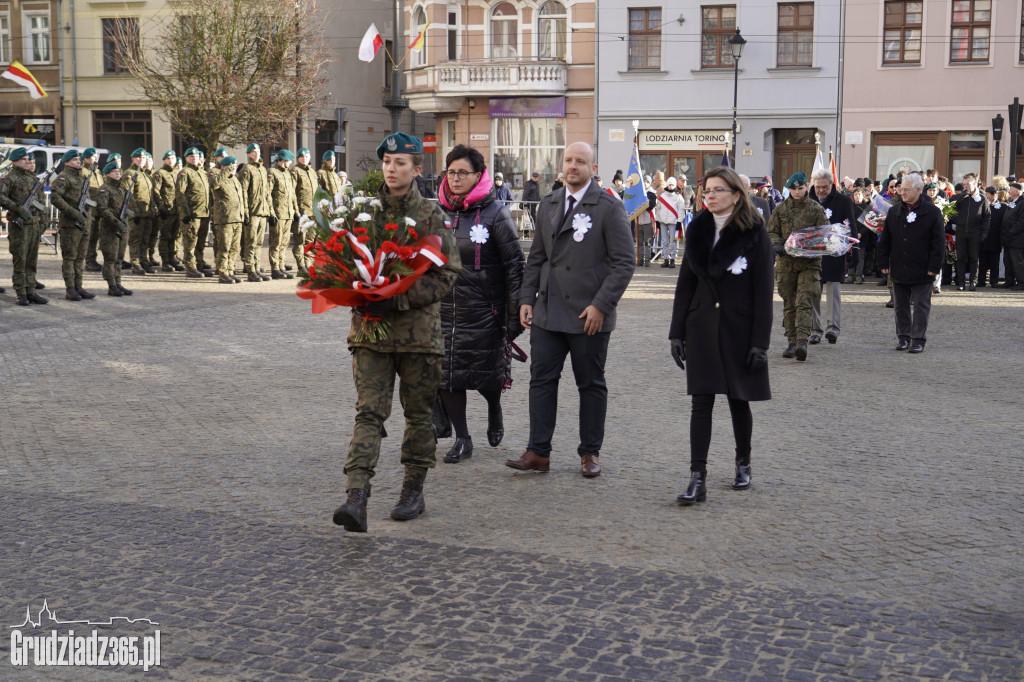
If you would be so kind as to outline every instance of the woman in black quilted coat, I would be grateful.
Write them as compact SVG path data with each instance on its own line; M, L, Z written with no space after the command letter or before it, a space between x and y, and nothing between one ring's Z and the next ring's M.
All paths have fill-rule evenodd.
M513 220L507 207L495 199L495 189L480 151L458 144L446 157L446 172L438 194L439 201L450 221L462 259L462 270L453 288L441 301L441 321L445 344L440 395L455 431L456 442L443 458L446 463L455 463L471 457L473 447L466 416L468 390L478 390L488 402L488 441L493 448L500 444L504 433L500 399L503 390L511 385L509 342L523 331L519 322L518 299L525 259Z

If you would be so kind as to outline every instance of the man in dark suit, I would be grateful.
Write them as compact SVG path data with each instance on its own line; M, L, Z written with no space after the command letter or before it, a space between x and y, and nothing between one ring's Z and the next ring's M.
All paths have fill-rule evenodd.
M601 474L598 458L603 440L607 402L604 368L610 334L615 325L617 303L627 287L635 267L632 239L623 204L591 181L597 169L593 147L579 141L566 147L563 163L565 186L542 199L538 210L536 231L525 269L520 294L520 322L531 331L532 362L529 398L530 436L526 453L517 460L507 460L505 465L518 470L548 471L552 437L556 424L558 383L567 353L570 357L580 397L579 417L581 472L587 478Z

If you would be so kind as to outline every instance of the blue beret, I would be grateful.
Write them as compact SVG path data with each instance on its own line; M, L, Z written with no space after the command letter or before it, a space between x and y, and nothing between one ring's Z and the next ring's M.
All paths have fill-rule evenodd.
M308 148L302 147L304 148L299 148L296 155L301 156L305 154L310 154L310 152Z
M87 147L82 154L82 158L85 159L91 158L97 155L97 149L93 147Z
M253 151L260 151L260 146L256 143L250 143L247 148L246 151L247 154L252 152Z
M295 156L290 150L284 149L279 151L276 155L276 160L293 161L295 158Z
M199 150L195 147L191 147L185 150L184 156L195 155L199 155Z
M10 161L14 162L19 160L25 157L28 153L27 148L23 147L18 147L11 152L9 156Z
M62 155L61 160L63 163L67 163L70 160L76 158L80 156L78 150L74 149L69 149Z
M103 169L103 174L107 174L114 170L116 170L119 168L115 162L108 162Z
M228 150L224 147L218 147L214 154L215 157L220 156L226 156L228 152Z
M423 150L422 143L420 139L414 136L401 132L396 132L386 137L378 147L376 151L378 158L382 160L385 153L394 154L422 154Z
M173 150L168 150L163 156L162 158L165 159L175 157L177 156Z
M225 156L221 159L220 164L222 166L228 166L232 164L237 163L236 157L232 156Z
M323 161L332 160L335 158L335 152L332 150L328 150L323 154L322 159Z
M131 154L131 158L141 157L145 157L147 151L142 148L136 148Z
M108 161L112 161L116 159L118 160L122 159L120 154L115 152L116 153L111 153L108 157Z
M797 187L806 185L808 181L806 174L802 172L797 172L790 176L790 177L785 184L785 187L790 189Z

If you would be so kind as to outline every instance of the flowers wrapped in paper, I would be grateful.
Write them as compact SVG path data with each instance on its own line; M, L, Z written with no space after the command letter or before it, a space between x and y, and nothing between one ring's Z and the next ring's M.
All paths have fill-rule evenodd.
M319 188L314 195L314 219L305 226L314 232L314 240L305 247L314 260L307 272L300 273L301 281L297 288L297 296L312 302L312 312L317 315L337 306L363 308L370 303L389 299L405 292L431 267L442 265L448 261L441 251L441 238L435 235L420 236L415 229L416 221L406 216L400 223L388 223L378 227L376 218L383 207L378 198L350 197L342 193L332 196ZM361 312L364 323L357 341L379 342L387 338L391 328L384 319L365 310Z
M850 226L845 223L836 223L832 224L805 228L797 230L790 234L785 244L785 250L788 255L802 257L841 256L847 253L860 241L850 235Z
M886 216L892 205L891 203L886 201L881 195L875 194L871 200L871 207L860 215L858 221L864 224L869 229L877 234L883 229Z

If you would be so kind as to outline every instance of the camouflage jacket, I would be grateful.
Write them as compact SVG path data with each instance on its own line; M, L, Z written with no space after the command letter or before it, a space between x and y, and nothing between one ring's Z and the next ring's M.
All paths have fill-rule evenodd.
M83 215L81 223L73 214L77 213L83 185L89 181L81 169L76 169L65 166L63 170L52 183L51 188L50 201L60 212L58 227L62 229L76 227L81 229L85 227ZM84 207L89 210L88 206Z
M798 201L791 197L780 203L772 213L768 223L768 232L772 244L784 244L792 232L803 228L829 224L829 220L820 204L809 196L810 188L804 198ZM777 256L776 271L790 271L810 269L821 270L821 258L794 257L787 254Z
M89 197L92 201L97 201L99 196L99 191L104 183L104 178L100 169L95 162L91 167L87 167L83 161L82 170L82 174L87 177L90 184Z
M335 171L324 168L321 168L317 173L319 187L332 196L337 195L340 191L340 185L338 177Z
M127 236L119 217L120 210L125 196L125 191L122 187L123 180L117 182L107 177L99 192L96 210L99 214L100 234L115 234L120 237Z
M24 203L30 194L37 181L36 175L32 172L19 167L13 167L0 182L0 207L13 211ZM24 226L37 226L43 223L44 213L35 206L29 208L32 215L31 220L25 221ZM45 204L46 196L41 190L34 200L40 204ZM12 220L15 216L9 214L8 221Z
M153 200L153 188L151 178L139 167L133 165L122 173L122 182L131 177L132 183L132 197L129 203L129 209L135 218L144 218L150 216Z
M193 218L204 218L209 216L209 190L202 170L191 164L186 164L178 175L176 189L179 214L183 217L189 216Z
M152 176L153 184L154 201L157 211L162 209L172 215L177 215L176 194L176 187L177 173L165 165L154 171Z
M444 344L440 320L440 302L453 286L461 269L461 261L452 230L446 227L444 215L439 207L421 196L413 185L404 196L392 197L384 184L378 195L384 207L375 214L373 230L383 230L386 223L405 225L406 216L416 221L415 229L420 237L432 234L440 236L442 241L442 251L448 260L443 267L432 266L404 293L394 297L394 307L384 315L391 328L389 336L380 343L355 341L363 323L361 314L353 308L348 345L350 349L361 347L384 353L421 353L444 355Z
M280 220L291 222L294 214L298 212L298 205L296 199L295 189L292 177L288 170L283 169L275 164L270 170L268 176L269 191L271 199L271 207L273 214Z
M267 171L260 162L254 162L250 160L245 164L240 166L237 172L237 176L245 196L250 216L271 216L271 203L270 190Z
M223 168L214 176L213 187L213 203L212 222L217 225L243 222L248 215L247 205L245 195L241 184L229 168Z
M297 164L291 171L292 176L295 186L295 192L298 208L298 212L312 218L313 216L313 197L319 184L317 176L315 172L311 167L305 165Z

